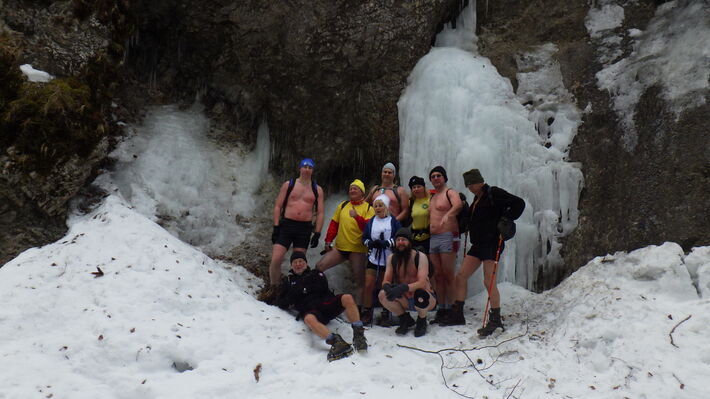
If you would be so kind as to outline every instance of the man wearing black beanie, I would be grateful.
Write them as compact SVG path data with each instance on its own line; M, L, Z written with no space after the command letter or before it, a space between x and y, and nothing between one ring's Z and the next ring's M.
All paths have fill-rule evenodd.
M456 258L460 243L459 236L457 216L463 205L458 192L447 186L448 177L443 166L436 166L429 172L429 178L434 188L435 192L430 200L430 227L429 258L434 269L434 284L439 300L439 306L435 318L431 323L440 323L446 316L454 293L453 287Z

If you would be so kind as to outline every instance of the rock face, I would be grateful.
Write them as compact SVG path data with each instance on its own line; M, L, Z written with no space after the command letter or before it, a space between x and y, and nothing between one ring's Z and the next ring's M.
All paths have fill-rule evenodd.
M60 238L66 231L65 219L69 200L79 192L106 157L112 124L108 122L108 106L119 77L116 71L123 53L123 38L126 34L125 5L119 2L93 4L91 10L81 1L15 1L0 1L0 63L3 67L0 73L0 217L0 266L28 247L42 245ZM50 83L29 83L19 72L18 66L27 63L58 77Z
M516 55L525 53L535 46L551 42L559 48L556 58L560 65L566 87L573 94L580 110L590 105L591 111L586 113L571 148L570 160L581 162L586 184L579 203L580 214L579 227L567 238L563 247L564 267L538 276L537 289L551 288L595 256L670 241L678 242L687 250L696 245L709 245L710 231L707 223L710 200L710 154L707 149L710 139L706 121L710 118L710 108L706 89L704 105L686 110L677 119L661 95L659 86L650 86L642 95L636 107L635 123L638 133L638 143L633 151L624 148L624 129L612 107L610 93L598 89L595 74L603 68L597 59L597 50L585 27L585 21L589 8L587 1L569 1L539 0L530 2L510 1L478 2L480 48L483 55L490 57L500 72L516 83ZM644 31L661 1L640 1L625 5L623 25L616 30L622 36L620 57L628 56L632 51L628 30L634 28Z
M282 2L211 0L196 8L183 1L134 2L134 14L140 18L139 37L129 51L129 64L139 81L154 76L156 88L164 92L174 88L185 93L201 89L210 114L217 125L243 141L253 141L260 121L267 117L274 149L271 166L277 174L292 176L296 171L298 160L306 156L314 158L318 165L317 179L322 186L343 190L342 184L356 177L367 180L387 160L397 159L399 138L396 103L406 83L406 79L417 60L427 52L438 25L459 2L455 0L411 1L393 1L301 0Z

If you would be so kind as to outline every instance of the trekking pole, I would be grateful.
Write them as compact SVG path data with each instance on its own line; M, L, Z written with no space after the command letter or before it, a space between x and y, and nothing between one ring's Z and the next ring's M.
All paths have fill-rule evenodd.
M379 278L379 264L381 260L381 256L384 251L378 248L376 252L376 258L378 263L376 266L376 278L373 290L370 294L373 298L372 299L373 302L372 307L372 315L370 321L370 327L372 327L374 322L374 313L375 303L378 299L377 292L377 286Z
M483 318L483 327L485 327L488 315L488 312L491 299L491 292L493 284L496 278L497 267L499 260L500 252L503 240L502 236L499 238L496 255L493 272L488 288L488 297Z

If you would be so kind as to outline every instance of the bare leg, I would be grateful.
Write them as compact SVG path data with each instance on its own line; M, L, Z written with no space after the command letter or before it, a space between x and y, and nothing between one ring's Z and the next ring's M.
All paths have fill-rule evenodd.
M345 260L345 259L339 251L335 249L332 249L325 254L316 264L316 269L320 271L324 271L341 263Z
M272 251L271 262L269 266L269 271L270 285L275 286L281 284L281 265L283 261L285 255L288 250L289 249L280 244L273 244Z
M367 260L366 253L360 253L350 252L349 258L351 265L353 273L353 279L356 285L356 289L355 292L361 295L364 288L365 282L365 271ZM361 305L363 298L356 298L356 302Z
M434 254L429 254L429 260L431 265L434 269L434 273L432 281L432 284L435 291L440 298L443 298L443 293L445 289L443 286L443 272L441 269L442 265L442 261L439 253Z
M385 308L389 310L394 314L398 316L402 315L406 310L408 306L407 300L403 298L399 298L392 301L387 300L386 295L384 290L380 290L379 297L380 302Z
M495 261L491 260L487 260L483 262L484 268L484 283L489 295L490 300L491 308L500 308L500 295L499 291L497 287L497 279L493 278L493 273L495 265ZM496 278L497 276L497 269L496 271ZM490 285L492 280L492 286Z
M454 281L454 294L453 299L456 301L464 301L466 297L468 280L473 273L477 270L481 263L480 259L470 255L466 255L457 274L456 275Z
M313 314L309 313L304 318L304 323L317 335L322 339L326 339L330 333L330 330L316 318Z
M451 303L451 300L454 295L453 288L454 273L455 269L456 255L455 251L448 253L440 253L441 266L440 267L441 273L439 286L444 288L440 294L437 290L441 304L447 305Z
M353 297L349 294L344 294L341 298L341 303L345 310L346 316L351 323L355 322L360 320L359 312L357 306Z
M362 301L365 308L371 308L373 304L373 292L375 287L376 281L376 274L375 270L370 269L366 269L365 274L365 283L362 295L363 300Z

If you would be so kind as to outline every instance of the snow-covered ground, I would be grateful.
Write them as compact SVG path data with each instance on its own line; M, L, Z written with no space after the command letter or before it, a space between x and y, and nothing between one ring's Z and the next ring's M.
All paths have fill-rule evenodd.
M358 397L456 398L459 394L479 398L706 398L710 388L710 334L710 247L702 247L685 256L679 246L672 243L597 258L548 293L534 294L511 284L503 284L503 313L508 330L498 337L480 340L474 336L486 298L479 295L468 300L466 314L469 324L461 328L431 326L428 334L421 338L395 336L393 329L374 327L365 332L371 345L368 353L329 363L325 360L327 346L288 313L256 301L253 296L260 282L240 268L214 261L131 208L119 195L110 195L93 213L71 217L68 235L54 244L28 250L0 269L0 399L53 398L143 398ZM352 333L348 323L337 319L329 325L349 340ZM404 348L400 344L440 352L441 356ZM254 370L260 365L258 381Z

